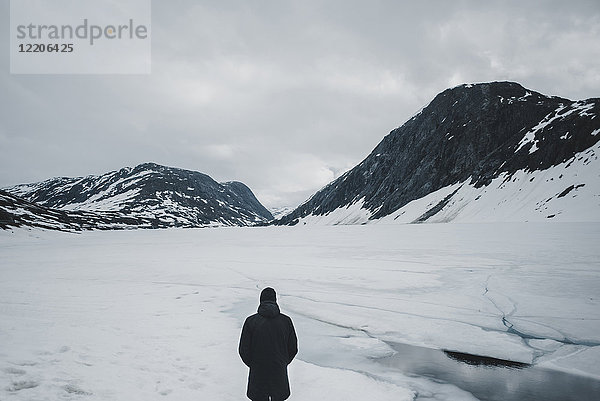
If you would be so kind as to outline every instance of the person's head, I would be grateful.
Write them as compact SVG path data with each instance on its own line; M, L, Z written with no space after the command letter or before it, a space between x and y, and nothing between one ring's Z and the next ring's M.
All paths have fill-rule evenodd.
M260 295L260 302L276 302L276 293L274 289L270 287L266 287L268 288L263 289Z

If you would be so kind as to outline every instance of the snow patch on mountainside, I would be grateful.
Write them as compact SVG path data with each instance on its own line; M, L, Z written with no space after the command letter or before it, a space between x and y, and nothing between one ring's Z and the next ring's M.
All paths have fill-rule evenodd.
M364 198L363 198L345 207L341 207L331 212L324 215L309 215L298 220L298 224L325 225L341 225L364 224L368 223L372 212L363 208L364 202Z
M557 120L563 119L572 114L577 112L580 117L589 117L594 115L588 112L594 107L594 102L579 101L581 102L576 102L569 106L562 105L553 112L545 116L540 123L527 132L521 140L515 152L517 152L525 146L531 144L529 151L530 154L538 150L538 140L535 139L537 133L542 131L547 127Z
M112 193L108 190L94 195L83 202L68 204L61 208L67 210L80 210L95 211L99 210L106 211L118 211L122 209L124 205L132 202L134 198L138 196L141 190L140 188L133 188L121 193Z
M427 222L498 222L521 221L540 221L549 220L579 222L600 221L600 166L598 162L600 151L600 143L586 151L578 154L568 161L546 170L538 171L527 171L521 170L510 176L504 173L492 181L488 186L477 188L468 182L460 188L440 211L427 220Z
M422 198L412 201L402 208L391 214L383 218L373 221L375 223L409 223L414 222L449 196L462 186L462 183L457 183L443 188L437 191L433 192Z

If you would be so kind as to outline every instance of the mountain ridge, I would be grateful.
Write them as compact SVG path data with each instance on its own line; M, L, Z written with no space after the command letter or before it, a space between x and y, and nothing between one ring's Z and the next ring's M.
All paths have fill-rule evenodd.
M141 227L165 228L170 227L244 226L267 222L272 219L272 215L256 198L250 189L245 184L235 181L219 183L206 174L194 171L164 166L154 163L145 163L132 167L127 167L100 175L90 175L82 177L58 177L35 183L17 185L3 189L12 195L45 208L73 212L98 213L102 215L117 214L123 218L129 218L139 222Z
M443 91L419 112L403 124L386 135L367 157L356 166L323 188L292 212L272 223L278 225L293 225L304 219L312 220L339 211L341 219L324 219L334 224L364 223L384 218L411 203L452 185L469 182L475 189L485 188L504 173L511 177L519 171L544 171L561 164L598 143L600 127L600 98L576 101L554 96L546 96L511 82L493 82L478 84L465 84ZM430 216L417 222L429 221L446 206L435 204L439 211L429 209Z

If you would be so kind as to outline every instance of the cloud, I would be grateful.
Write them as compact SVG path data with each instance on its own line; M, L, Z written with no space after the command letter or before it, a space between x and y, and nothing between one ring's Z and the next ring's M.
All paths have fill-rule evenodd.
M294 206L364 158L387 133L404 122L443 89L465 82L514 80L543 93L579 99L600 96L600 74L596 63L600 56L600 6L597 1L560 2L556 1L438 1L434 2L360 1L247 2L237 1L204 2L181 0L173 2L153 1L152 75L44 76L10 75L8 71L8 39L0 39L0 143L5 154L0 161L0 186L45 179L52 176L96 174L147 161L202 171L219 181L238 180L248 184L267 206ZM8 27L8 0L0 0L0 25Z

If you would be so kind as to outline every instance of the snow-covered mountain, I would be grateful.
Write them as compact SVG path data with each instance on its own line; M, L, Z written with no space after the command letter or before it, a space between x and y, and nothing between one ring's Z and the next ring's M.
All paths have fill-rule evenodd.
M247 186L239 182L218 183L207 175L198 172L162 166L152 163L145 163L132 168L126 168L101 175L75 178L54 178L43 182L19 185L5 189L0 207L6 221L15 220L25 225L30 220L35 220L36 213L40 213L39 221L52 216L57 217L59 226L68 229L72 227L100 228L144 227L151 228L174 227L243 226L266 222L272 219L272 215L257 199ZM88 223L81 224L80 217Z
M546 96L509 81L458 86L440 93L422 110L404 124L387 135L365 160L318 192L291 213L278 220L273 224L361 224L373 222L429 222L532 221L549 220L572 221L600 221L600 165L598 161L600 132L600 98L578 101Z
M155 228L158 223L155 219L130 217L118 212L107 211L103 212L69 211L45 207L18 197L0 189L0 229L9 229L13 227L31 227L64 231L76 231L97 229Z
M294 211L296 207L290 207L284 206L286 207L282 207L270 208L269 210L273 216L274 219L279 219L284 216Z

